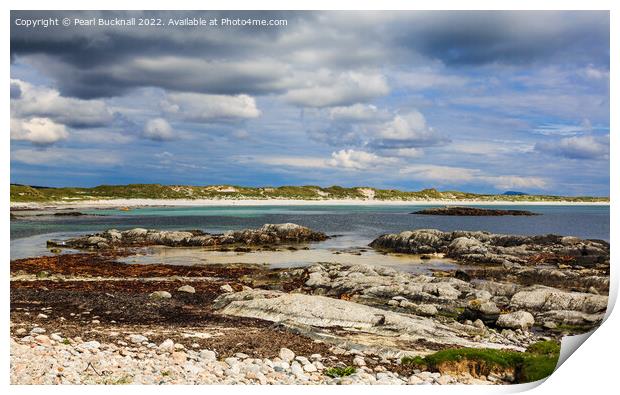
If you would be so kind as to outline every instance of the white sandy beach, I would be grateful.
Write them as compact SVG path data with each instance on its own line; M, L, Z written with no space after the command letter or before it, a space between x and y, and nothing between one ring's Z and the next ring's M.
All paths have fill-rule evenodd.
M176 199L110 199L108 200L86 200L36 203L32 202L25 203L19 202L11 202L11 208L21 209L68 208L92 208L135 207L190 206L196 207L203 206L326 206L345 206L354 205L369 206L402 205L427 205L431 206L442 205L451 205L455 206L466 205L519 205L528 206L545 205L582 206L586 205L593 206L600 206L609 205L609 202L538 201L513 201L509 200L501 201L465 200L388 200L334 199L312 200L274 199Z

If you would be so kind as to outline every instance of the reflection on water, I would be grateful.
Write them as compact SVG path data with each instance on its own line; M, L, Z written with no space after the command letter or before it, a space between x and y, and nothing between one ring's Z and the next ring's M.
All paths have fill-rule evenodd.
M200 248L175 248L159 246L145 248L141 254L119 259L121 262L139 264L162 263L176 265L198 265L221 264L264 264L271 268L302 267L321 262L348 264L365 264L387 266L399 270L418 273L426 272L432 269L439 270L447 270L454 269L458 266L454 261L443 258L433 258L429 260L422 260L419 255L389 254L383 255L372 250L346 249L347 250L318 248L291 250L285 249L277 251L256 251L250 252L216 251Z
M176 248L160 246L148 247L139 250L138 254L118 259L122 262L133 264L148 264L159 263L175 265L246 264L266 265L271 268L301 267L320 262L324 262L348 264L366 264L386 266L399 270L416 273L422 273L431 270L450 270L456 268L457 264L452 260L434 257L429 260L422 260L418 255L394 254L380 254L366 246L371 241L355 235L348 234L332 238L322 242L294 246L296 250L288 249L293 246L279 246L277 251L255 251L251 252L215 251L203 248ZM50 239L64 239L81 234L77 232L64 232L33 236L11 240L11 259L17 259L38 256L48 256L53 254L46 246L46 241ZM80 251L69 249L62 249L62 253L75 253Z
M20 213L21 219L11 220L11 259L52 254L46 247L47 239L60 239L114 228L123 230L135 227L170 230L175 229L198 229L212 233L259 227L266 223L295 223L332 235L340 235L323 242L308 244L308 250L259 251L248 253L210 251L199 248L149 248L144 255L125 258L127 263L162 263L182 265L243 263L252 264L266 264L272 267L291 267L308 265L319 262L362 263L388 266L414 272L432 269L451 269L455 267L454 262L442 259L422 260L418 257L406 255L381 255L366 246L381 234L417 229L432 228L445 231L462 230L483 230L495 233L518 234L544 234L548 233L609 240L609 206L492 206L503 209L526 209L543 215L531 217L471 217L414 215L409 213L428 206L405 205L399 206L271 206L239 207L153 207L139 208L126 212L111 209L103 210L83 210L90 215L71 217L55 216L48 212Z

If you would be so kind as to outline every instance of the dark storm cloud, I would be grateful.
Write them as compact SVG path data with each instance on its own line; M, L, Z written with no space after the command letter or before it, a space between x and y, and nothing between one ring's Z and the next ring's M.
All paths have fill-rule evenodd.
M440 60L449 65L477 65L489 63L518 64L549 61L580 62L586 59L598 64L608 64L609 48L609 13L605 11L556 12L552 11L511 11L507 12L489 11L475 12L467 12L439 13L432 17L419 18L418 23L412 23L400 36L397 41L406 48Z
M11 34L11 60L25 56L39 69L53 78L62 94L84 98L108 97L121 95L135 87L154 86L173 90L223 94L251 93L256 95L281 91L277 84L285 70L279 70L273 61L267 70L260 61L269 59L269 51L260 49L271 45L283 28L229 27L222 29L195 28L123 27L73 27L25 28L13 24ZM286 18L292 24L299 16L295 13L250 11L228 12L207 11L187 12L33 12L23 11L11 13L12 20L52 17L87 18L100 18L160 17L166 22L168 18L202 17L209 18L256 18L277 19Z
M335 85L335 81L312 81L313 73L320 69L331 70L334 77L359 68L403 67L421 59L438 60L448 65L476 65L490 63L520 64L541 61L569 62L608 65L609 21L608 12L278 12L270 11L226 12L205 11L193 12L51 12L58 17L146 17L177 18L201 16L212 17L288 19L288 26L279 28L142 28L58 27L27 29L11 25L11 59L23 58L52 78L63 95L85 98L120 96L134 88L152 86L178 91L217 94L282 94L311 84L310 93ZM11 19L49 17L50 12L21 12L11 13ZM352 94L342 105L369 100ZM305 99L300 101L291 96L291 101L299 105L318 106Z

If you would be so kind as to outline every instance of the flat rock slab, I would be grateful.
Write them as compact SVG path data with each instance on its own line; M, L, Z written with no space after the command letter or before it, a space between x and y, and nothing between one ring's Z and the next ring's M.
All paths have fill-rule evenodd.
M392 336L404 335L413 340L422 340L438 344L467 347L506 348L506 345L473 341L467 333L440 323L428 318L396 313L348 301L315 295L289 294L276 291L254 290L221 295L215 300L214 305L220 314L261 319L274 322L289 323L296 325L306 325L323 328L342 328Z

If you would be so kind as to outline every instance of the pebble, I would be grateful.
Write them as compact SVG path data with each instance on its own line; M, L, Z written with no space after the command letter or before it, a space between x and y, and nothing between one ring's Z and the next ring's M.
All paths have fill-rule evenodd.
M295 357L295 356L294 352L287 348L281 348L279 354L279 356L283 361L288 362L292 361Z
M345 365L315 354L309 356L297 355L289 348L281 348L279 357L262 359L251 357L242 352L218 362L216 353L211 350L177 350L172 339L165 339L159 346L146 342L118 345L120 341L110 344L101 344L97 341L84 342L77 337L66 345L51 338L63 338L59 333L48 336L41 334L23 337L20 343L11 338L11 360L10 369L11 384L229 384L424 384L440 383L447 384L472 382L472 377L464 378L430 372L419 372L407 378L389 370L396 359L386 360L386 365L378 365L371 368L364 366L358 367L356 372L350 376L333 378L323 374L324 367L320 360L325 360L328 367ZM354 357L360 361L380 358L367 352L365 358L360 355ZM94 370L84 370L89 362L98 372L105 371L104 375L96 374ZM476 383L490 383L482 379L476 379ZM497 381L496 376L490 379Z
M216 354L214 351L208 350L201 350L199 355L201 359L206 361L209 362L216 361L217 359Z
M100 348L101 346L101 344L97 341L90 341L86 342L80 343L78 347L81 349L88 350L96 350Z
M196 292L195 288L189 285L185 285L178 288L177 291L182 292L193 294L196 293Z
M165 339L158 347L159 351L170 352L174 351L174 342L170 339Z
M64 339L58 333L54 333L50 335L50 339L55 341L58 342L62 342Z
M172 296L169 292L165 291L156 291L148 295L151 297L149 298L158 299L168 299L172 298Z
M171 356L174 362L179 365L185 363L187 359L187 355L185 352L179 351L174 351Z
M233 288L228 284L227 284L220 286L220 290L226 293L230 293L234 292Z
M148 341L148 338L142 335L138 334L133 334L128 336L131 343L140 344Z
M52 345L51 341L49 337L45 335L38 335L34 337L35 342L41 345L46 346L50 346Z

